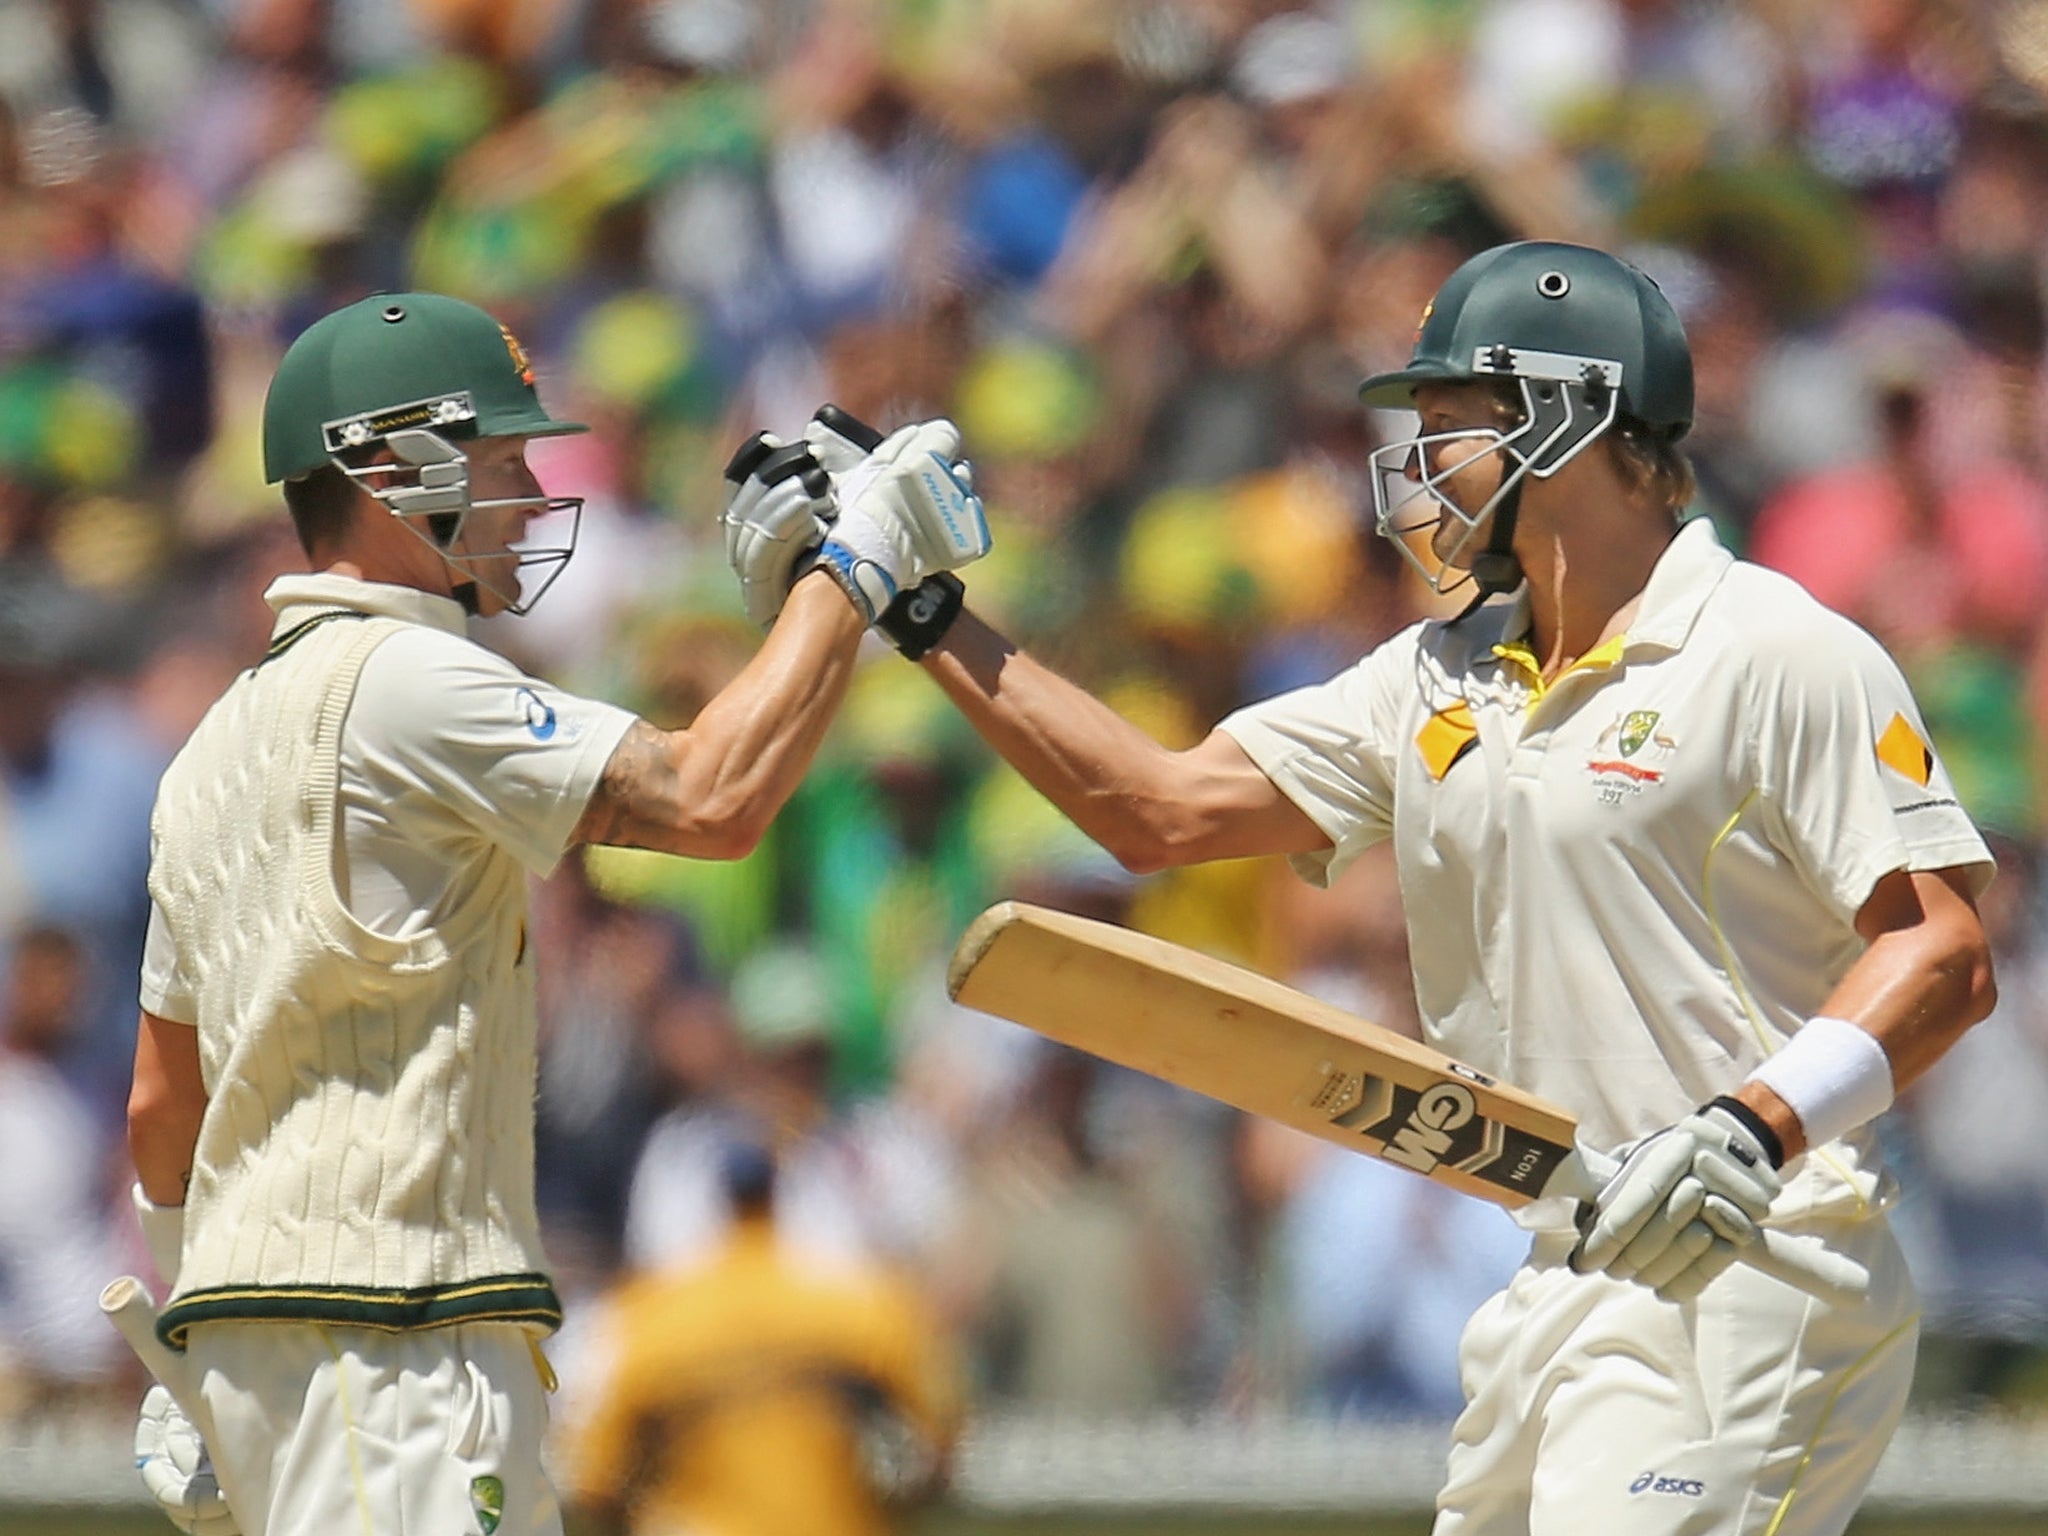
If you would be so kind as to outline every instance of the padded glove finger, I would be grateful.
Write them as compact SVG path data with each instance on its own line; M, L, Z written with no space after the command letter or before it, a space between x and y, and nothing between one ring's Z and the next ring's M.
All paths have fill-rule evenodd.
M1661 1209L1675 1186L1691 1166L1692 1147L1668 1128L1636 1143L1594 1200L1592 1213L1571 1256L1571 1267L1581 1272L1604 1271Z
M1739 1246L1717 1236L1701 1255L1690 1264L1653 1288L1660 1298L1675 1303L1683 1303L1696 1299L1704 1289L1736 1262L1740 1256Z
M1638 1277L1648 1270L1677 1237L1698 1219L1707 1196L1704 1186L1688 1172L1671 1191L1662 1207L1654 1212L1605 1269L1618 1278Z
M144 1485L169 1520L188 1536L240 1536L240 1530L215 1477L209 1453L197 1429L165 1387L154 1383L142 1399L135 1439L136 1464Z
M783 606L791 583L824 537L833 510L829 478L804 444L781 444L760 433L732 461L746 466L745 476L734 485L723 515L728 560L739 581L748 617L764 629L771 625Z

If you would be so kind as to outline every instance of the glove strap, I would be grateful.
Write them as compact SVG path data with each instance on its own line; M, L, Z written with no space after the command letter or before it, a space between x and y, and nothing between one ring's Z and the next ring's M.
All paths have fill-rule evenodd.
M951 572L940 572L926 578L918 586L899 594L876 620L874 625L908 660L919 660L941 641L964 607L964 583Z
M873 625L902 594L888 570L881 563L856 551L834 535L829 535L815 552L811 564L798 573L802 574L813 568L822 568L833 576L866 624Z
M1723 1095L1710 1100L1704 1108L1721 1110L1742 1125L1760 1145L1774 1170L1781 1170L1785 1159L1782 1141L1774 1130L1749 1106L1733 1096Z

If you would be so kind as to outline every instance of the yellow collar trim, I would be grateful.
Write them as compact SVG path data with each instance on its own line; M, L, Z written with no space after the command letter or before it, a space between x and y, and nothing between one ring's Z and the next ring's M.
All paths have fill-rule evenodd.
M1540 700L1558 680L1577 671L1609 668L1620 661L1628 643L1627 633L1620 633L1610 637L1579 658L1556 679L1545 682L1539 663L1527 641L1518 639L1497 644L1491 649L1496 657L1520 670L1535 699Z

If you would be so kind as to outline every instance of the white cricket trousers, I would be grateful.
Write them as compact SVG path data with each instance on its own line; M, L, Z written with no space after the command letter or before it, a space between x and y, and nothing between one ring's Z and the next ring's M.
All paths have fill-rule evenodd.
M399 1334L319 1324L196 1323L189 1332L188 1356L200 1377L204 1435L221 1488L245 1536L562 1536L558 1502L540 1461L548 1414L541 1362L529 1332L515 1325L486 1322Z
M1871 1295L1854 1309L1834 1309L1738 1263L1689 1304L1665 1303L1641 1285L1568 1270L1569 1234L1540 1236L1525 1267L1472 1317L1460 1344L1460 1368L1467 1405L1457 1422L1432 1536L1838 1536L1847 1526L1902 1413L1916 1358L1919 1303L1904 1260L1883 1218L1811 1228L1871 1270Z

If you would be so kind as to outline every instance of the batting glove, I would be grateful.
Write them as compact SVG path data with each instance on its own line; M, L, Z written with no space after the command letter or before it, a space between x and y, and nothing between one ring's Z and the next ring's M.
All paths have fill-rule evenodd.
M942 571L899 593L873 624L907 659L918 660L941 640L964 607L964 585L949 571ZM886 440L880 432L835 405L822 405L804 431L804 439L837 486L856 472ZM954 470L963 484L972 487L972 467L963 459L955 461Z
M790 444L761 431L742 444L724 469L729 488L722 520L728 560L740 582L746 613L762 629L770 627L782 608L793 580L807 567L835 512L828 477L804 443Z
M899 596L936 574L954 571L987 553L991 540L981 501L973 490L971 469L956 461L960 446L959 430L949 421L936 420L901 428L845 474L835 487L840 513L819 550L819 564L829 569L870 624L879 621Z
M142 1402L135 1438L136 1463L144 1484L171 1522L189 1536L241 1536L240 1529L217 1483L208 1451L197 1429L163 1385L153 1383Z
M1582 1272L1604 1271L1618 1278L1634 1278L1671 1299L1688 1299L1735 1260L1740 1248L1758 1239L1761 1222L1782 1186L1768 1132L1744 1106L1719 1098L1678 1123L1632 1146L1581 1222L1582 1235L1571 1256L1572 1267Z
M804 430L803 439L817 460L836 483L860 466L885 440L885 435L864 421L830 403L820 406Z

